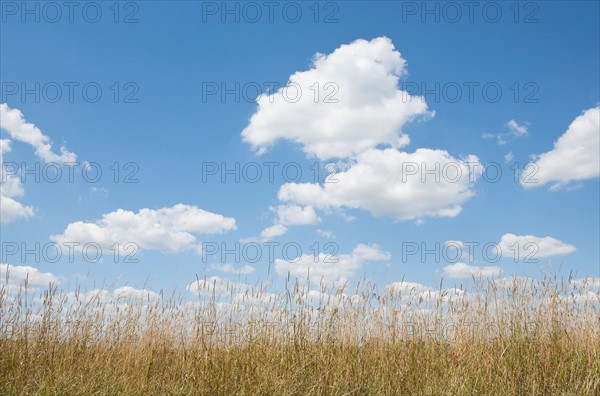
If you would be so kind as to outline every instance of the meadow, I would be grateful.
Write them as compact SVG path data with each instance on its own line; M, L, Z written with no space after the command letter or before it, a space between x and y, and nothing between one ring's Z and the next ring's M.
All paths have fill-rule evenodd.
M545 275L537 280L516 277L496 280L472 278L468 284L430 290L409 282L398 282L380 287L364 279L353 285L326 286L290 281L278 293L266 285L250 286L239 282L219 283L210 279L199 279L187 288L193 296L121 289L121 294L102 289L61 290L50 284L47 290L29 290L26 281L18 286L9 282L9 273L0 287L0 395L574 395L600 395L600 296L597 278L576 279Z

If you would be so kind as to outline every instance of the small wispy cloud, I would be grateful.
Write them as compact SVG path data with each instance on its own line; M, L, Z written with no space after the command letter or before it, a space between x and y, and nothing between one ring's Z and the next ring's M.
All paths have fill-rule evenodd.
M482 133L481 138L485 140L496 140L496 145L504 145L510 142L511 139L518 138L528 135L529 131L529 122L525 121L520 123L514 119L510 119L504 126L509 130L503 133L494 133L486 132Z
M225 264L216 264L211 266L210 269L211 269L227 273L238 274L249 274L255 271L255 268L249 265L245 265L241 267L238 268L228 263L223 263Z
M507 125L509 129L512 134L518 137L523 136L528 134L528 127L529 123L526 122L522 124L519 124L516 120L512 119L505 125Z

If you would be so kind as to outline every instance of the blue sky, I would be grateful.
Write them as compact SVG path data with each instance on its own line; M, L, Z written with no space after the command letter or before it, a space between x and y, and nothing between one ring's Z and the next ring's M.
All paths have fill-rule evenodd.
M111 2L78 2L70 21L66 7L57 14L43 3L29 2L31 13L24 13L22 2L2 2L1 46L3 177L1 238L3 268L25 267L41 280L46 273L67 288L79 281L158 290L183 289L198 276L258 283L267 279L284 281L288 272L304 279L309 268L315 279L355 281L365 275L381 285L404 279L430 286L465 282L471 275L540 277L540 268L577 272L577 277L600 276L599 225L599 2L481 2L471 14L459 1L461 16L443 3L427 2L428 14L421 2L276 2L272 22L263 3L176 1L120 2L118 16ZM407 163L462 167L464 177L457 183L409 176L404 181L399 172ZM260 246L262 259L252 263L244 257L207 255L207 245L234 249L237 242L241 248ZM103 259L95 264L78 252L69 260L64 242L101 245ZM234 170L237 162L241 170L258 164L263 173L257 183L220 177L223 166ZM123 262L127 252L121 251L115 262L110 246L131 242L137 246L134 263ZM48 262L35 244L61 244L63 254L57 262ZM444 260L443 248L451 240L465 254L454 262ZM282 246L296 243L308 258L287 261ZM531 186L514 176L528 164L537 182ZM497 261L482 250L487 243L505 248ZM57 183L48 182L49 163L64 169ZM317 246L320 253L335 253L334 263L311 260ZM285 166L302 169L302 178L285 178L281 171ZM75 156L74 181L70 181L64 163ZM298 103L283 94L295 95L290 81L303 87ZM103 171L99 181L88 181L95 170L84 167L84 161ZM437 251L441 256L413 254L414 246ZM324 183L324 175L335 168L339 183ZM514 243L529 247L514 262ZM264 88L261 107L255 102L255 86ZM19 255L24 248L40 251L41 257ZM277 243L271 264L267 258L270 242ZM265 163L277 163L272 182ZM524 262L523 254L533 253L538 263ZM258 4L263 15L253 24L254 8ZM47 138L34 138L31 123ZM39 149L51 140L52 148L45 154ZM35 181L36 163L40 167L41 181ZM298 9L302 14L296 23L290 22ZM32 170L23 180L22 165ZM469 243L474 244L473 258L467 254ZM217 175L206 173L216 163ZM221 97L223 86L233 92ZM94 100L98 86L103 94ZM498 167L503 174L494 181Z

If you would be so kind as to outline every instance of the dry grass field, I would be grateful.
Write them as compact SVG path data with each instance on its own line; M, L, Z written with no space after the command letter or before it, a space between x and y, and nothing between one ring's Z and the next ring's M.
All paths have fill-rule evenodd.
M160 293L129 293L122 298L103 290L67 292L50 286L48 290L27 291L25 283L17 289L4 286L0 289L0 395L574 395L600 395L600 309L597 280L571 280L547 276L538 281L517 278L497 280L473 280L467 288L424 290L416 284L398 282L380 289L366 281L333 289L290 283L283 293L270 293L267 287L244 287L239 283L221 284L201 279L188 289L196 293L193 301Z

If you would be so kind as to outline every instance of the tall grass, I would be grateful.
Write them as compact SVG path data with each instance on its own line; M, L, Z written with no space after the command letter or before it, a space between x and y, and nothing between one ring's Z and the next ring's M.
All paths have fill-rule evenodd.
M460 395L600 395L600 297L597 286L548 276L538 281L518 278L495 280L474 279L468 288L430 290L416 284L399 282L380 288L364 279L356 285L331 288L321 285L315 288L297 281L278 294L263 286L252 287L235 282L218 284L216 280L200 279L188 288L195 298L138 291L120 295L103 290L64 292L51 285L44 291L29 291L26 284L0 287L0 395L8 395Z

